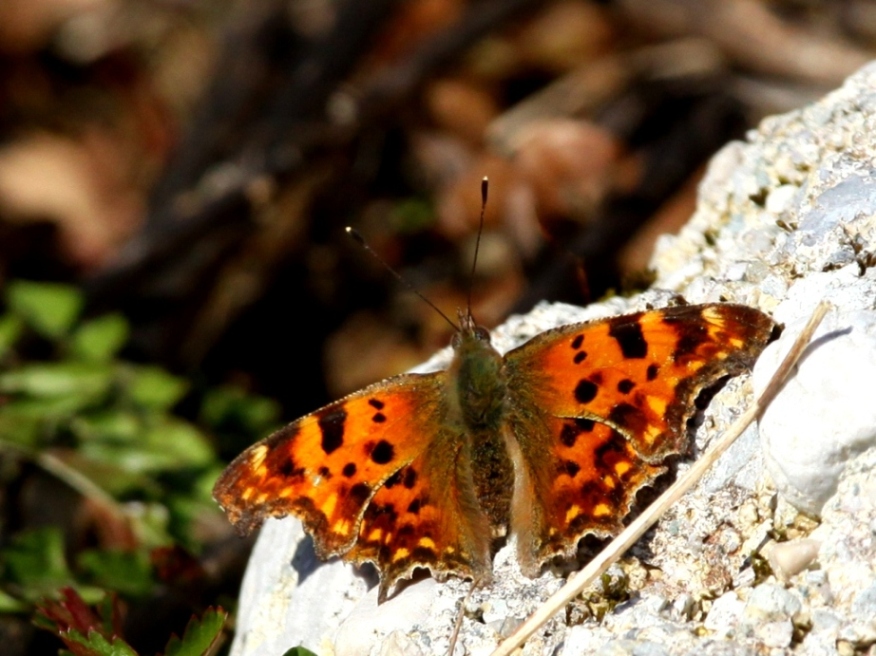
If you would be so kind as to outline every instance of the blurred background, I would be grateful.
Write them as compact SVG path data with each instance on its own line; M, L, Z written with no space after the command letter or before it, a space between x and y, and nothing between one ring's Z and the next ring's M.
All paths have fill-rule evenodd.
M648 258L659 235L677 230L692 214L698 181L711 154L767 116L800 107L836 87L876 52L876 0L859 0L0 0L0 640L4 654L55 653L68 629L123 636L135 653L163 652L169 636L214 605L231 612L223 633L231 633L237 588L251 541L238 539L209 496L224 463L271 429L368 383L408 369L448 343L450 329L440 316L408 292L343 233L353 225L383 258L451 317L473 287L473 315L488 327L543 300L582 303L648 286ZM491 181L476 279L469 281L484 175ZM202 651L224 651L220 638Z

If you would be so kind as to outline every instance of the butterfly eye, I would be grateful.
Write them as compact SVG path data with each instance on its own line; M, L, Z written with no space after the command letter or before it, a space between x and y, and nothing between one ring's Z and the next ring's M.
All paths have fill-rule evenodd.
M474 329L474 334L477 339L481 341L490 342L491 340L489 331L485 328L478 326Z

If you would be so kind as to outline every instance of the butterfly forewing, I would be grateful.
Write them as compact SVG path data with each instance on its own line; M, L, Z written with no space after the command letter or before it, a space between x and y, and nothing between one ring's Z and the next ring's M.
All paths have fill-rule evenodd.
M521 558L537 565L554 554L573 552L578 539L589 532L604 535L616 533L638 490L662 472L659 463L668 455L683 451L687 442L686 425L699 392L718 378L750 365L769 340L775 324L766 316L751 307L728 305L680 306L563 327L545 332L505 356L510 388L513 392L508 422L510 430L518 442L530 484L524 489L535 509L524 518L512 517L512 528L524 537L520 542Z
M320 555L336 555L347 550L358 535L361 516L372 495L394 474L412 461L426 449L435 435L445 377L443 371L433 374L400 376L375 384L296 421L246 450L225 471L215 486L214 495L234 524L245 532L257 528L267 516L281 517L290 514L300 517L311 534Z

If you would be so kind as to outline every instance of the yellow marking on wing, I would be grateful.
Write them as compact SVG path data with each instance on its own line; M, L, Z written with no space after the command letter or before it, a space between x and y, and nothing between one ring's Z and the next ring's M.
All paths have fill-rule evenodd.
M725 325L725 319L718 307L710 306L702 310L701 316L706 319L712 324L722 327Z
M657 416L663 417L665 413L667 408L667 404L666 400L661 397L655 396L647 396L647 402L648 406Z
M376 528L369 533L366 537L367 542L379 542L383 534L383 529Z
M660 436L662 432L659 426L651 425L647 429L643 436L645 440L649 445L653 444L655 439Z
M631 469L631 464L627 461L618 461L615 465L614 469L617 475L622 477L626 473Z
M601 517L609 515L612 513L612 510L607 504L601 503L595 506L593 510L593 515L596 517Z
M432 539L428 537L423 537L418 541L417 545L429 549L434 549L436 545Z
M259 468L263 463L269 450L266 445L261 445L256 447L253 447L250 453L249 462L252 467Z
M614 478L612 476L606 475L603 479L604 484L610 489L614 489L616 485ZM618 469L616 466L616 470Z
M396 562L403 559L408 557L410 555L410 551L406 548L402 547L395 551L392 557L392 561Z
M330 494L326 499L320 507L320 509L326 517L331 517L336 507L338 499L338 494Z
M573 519L581 514L581 507L576 504L570 507L567 511L565 519L566 523L570 523Z

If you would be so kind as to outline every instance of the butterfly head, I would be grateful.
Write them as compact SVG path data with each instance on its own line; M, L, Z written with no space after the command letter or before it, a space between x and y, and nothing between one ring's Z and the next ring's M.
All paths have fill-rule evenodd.
M477 324L469 309L458 309L459 327L452 340L451 344L454 350L458 351L462 348L464 343L481 343L490 346L491 342L491 338L489 330L484 327Z

